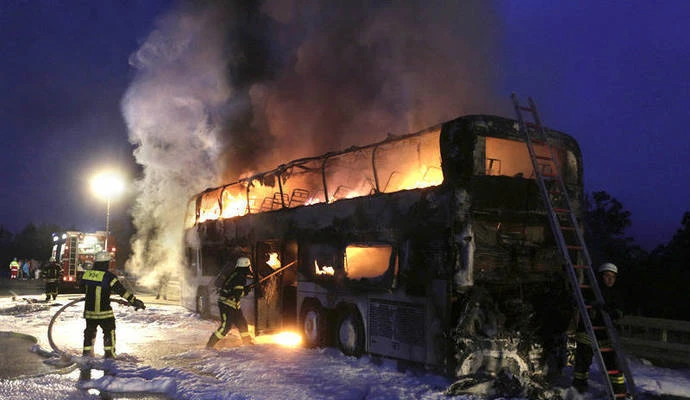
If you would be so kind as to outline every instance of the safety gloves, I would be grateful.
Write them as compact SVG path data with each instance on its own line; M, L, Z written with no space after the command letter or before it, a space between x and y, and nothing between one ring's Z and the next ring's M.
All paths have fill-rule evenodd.
M146 309L146 307L144 303L140 299L134 298L131 304L135 308L135 312L136 311L140 309Z

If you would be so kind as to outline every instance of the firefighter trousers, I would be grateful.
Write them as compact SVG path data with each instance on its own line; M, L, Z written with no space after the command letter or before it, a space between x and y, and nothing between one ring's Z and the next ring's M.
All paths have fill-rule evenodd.
M58 294L58 282L56 281L47 281L45 285L45 290L46 300L49 300L52 295L53 300L54 298L55 300Z
M240 308L234 308L224 303L218 303L221 320L221 324L214 334L219 340L225 337L232 327L234 324L238 329L242 338L249 337L247 322Z
M115 317L100 319L86 319L86 327L84 331L83 351L83 355L90 356L94 356L94 343L96 338L98 325L100 326L103 333L104 355L105 358L115 358L115 352L116 337L115 332Z
M575 360L573 385L580 391L585 391L588 385L589 370L592 362L593 352L591 342L588 340L577 340L577 345L575 355ZM617 372L607 373L609 377L614 393L618 394L622 394L626 393L626 389L624 377L618 366L617 358L615 352L603 352L602 357L607 370ZM607 346L606 341L600 341L600 346Z

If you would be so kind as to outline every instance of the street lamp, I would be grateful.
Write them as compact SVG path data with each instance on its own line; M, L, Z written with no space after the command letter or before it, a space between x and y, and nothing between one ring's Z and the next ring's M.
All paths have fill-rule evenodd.
M93 177L91 183L92 190L97 196L106 200L106 233L104 247L106 252L109 252L108 247L108 243L110 224L110 204L112 198L121 194L124 190L124 180L119 174L110 171L108 172L103 172Z

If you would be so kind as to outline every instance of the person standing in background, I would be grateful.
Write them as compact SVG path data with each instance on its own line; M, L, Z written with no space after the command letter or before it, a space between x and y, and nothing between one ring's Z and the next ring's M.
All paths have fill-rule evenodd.
M10 266L10 270L11 276L10 274L10 279L18 279L19 263L15 257L10 263L9 268Z

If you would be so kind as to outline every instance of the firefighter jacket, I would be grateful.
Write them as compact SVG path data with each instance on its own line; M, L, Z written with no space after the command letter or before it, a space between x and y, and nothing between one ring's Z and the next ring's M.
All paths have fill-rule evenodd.
M41 277L47 282L57 282L63 271L61 267L57 262L51 262L42 269L41 273Z
M607 312L612 321L616 321L623 317L623 295L617 286L609 287L599 281L600 290L605 304L591 304L593 305L589 312L591 321L593 326L604 326L603 312ZM576 332L576 339L581 342L586 343L591 343L591 341L585 332L586 331L582 320L580 317ZM598 339L606 339L603 331L597 329L596 334Z
M236 267L225 280L222 286L219 290L219 295L218 302L225 304L234 309L240 309L240 298L245 295L245 285L247 277L250 273L249 268L243 267Z
M89 319L101 319L114 318L114 314L110 304L110 297L111 293L116 293L128 301L130 305L134 305L136 299L133 293L130 293L122 284L115 275L108 271L92 269L84 272L82 279L86 291L84 311L84 318Z

